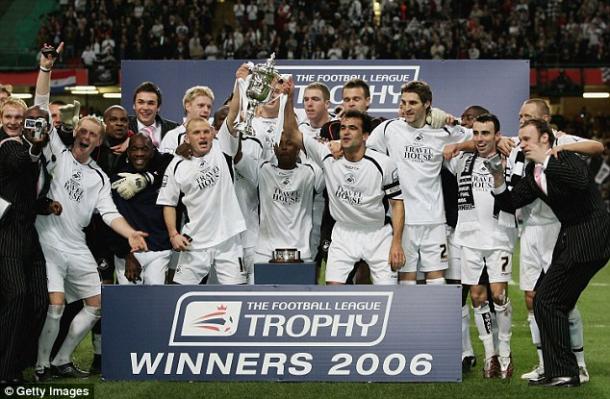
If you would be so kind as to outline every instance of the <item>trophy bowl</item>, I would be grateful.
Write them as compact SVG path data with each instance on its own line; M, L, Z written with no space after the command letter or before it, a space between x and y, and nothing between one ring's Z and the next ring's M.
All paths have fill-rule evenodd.
M295 248L277 248L272 253L272 258L269 263L301 263L303 262L300 257L300 251Z
M252 69L252 73L249 75L247 87L245 90L245 96L247 100L247 108L245 122L237 129L241 129L245 135L254 135L252 124L252 120L255 115L255 110L257 106L270 102L274 100L273 95L274 84L280 79L280 75L275 68L275 53L273 53L265 64L257 64Z

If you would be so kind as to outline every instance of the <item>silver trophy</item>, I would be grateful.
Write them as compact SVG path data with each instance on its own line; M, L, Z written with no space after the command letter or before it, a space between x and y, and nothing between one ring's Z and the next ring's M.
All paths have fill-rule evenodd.
M257 106L268 103L276 99L273 95L274 84L281 78L275 67L275 53L272 53L270 57L265 64L259 64L255 65L250 76L245 94L248 103L247 106L245 121L238 126L238 130L242 131L244 135L255 135L252 125L252 121L255 116L255 111Z
M272 253L272 258L269 263L301 263L302 261L300 257L300 251L295 248L276 248Z

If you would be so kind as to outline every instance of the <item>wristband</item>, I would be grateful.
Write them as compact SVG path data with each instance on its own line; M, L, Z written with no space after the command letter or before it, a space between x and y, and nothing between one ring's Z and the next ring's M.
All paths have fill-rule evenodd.
M47 73L51 72L51 68L46 68L42 66L39 67L40 71Z
M170 235L170 239L172 239L181 233L178 232L174 233L176 234Z

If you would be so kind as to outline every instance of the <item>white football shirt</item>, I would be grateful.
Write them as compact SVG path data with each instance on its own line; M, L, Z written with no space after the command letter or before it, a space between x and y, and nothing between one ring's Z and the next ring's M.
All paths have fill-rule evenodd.
M184 142L186 134L186 128L184 124L182 124L171 130L167 132L163 138L159 147L159 151L163 153L167 153L174 154L177 147Z
M315 128L310 124L309 120L305 120L298 125L298 128L302 133L314 138L319 138L320 136L320 132L321 128Z
M491 195L494 185L493 177L484 164L484 158L476 157L472 172L472 191L475 208L471 211L459 211L454 240L457 245L483 250L503 250L512 252L516 238L517 232L516 227L508 227L498 223L498 219L494 214L494 208L495 198ZM449 171L458 176L464 171L466 160L473 154L462 154L445 163ZM465 222L467 212L476 212L476 222Z
M90 224L91 218L95 211L99 212L105 222L109 224L120 215L112 199L109 178L91 158L84 165L76 160L69 149L64 146L54 128L50 134L49 144L42 149L47 161L47 169L52 178L48 197L61 203L63 210L60 215L39 215L36 220L36 226L41 242L66 252L79 253L88 250L85 237L84 228Z
M309 242L312 228L312 210L315 181L315 174L312 166L307 164L297 164L294 169L286 170L266 161L259 170L260 226L260 234L256 250L258 254L271 257L272 251L278 248L297 248L300 252L301 258L306 259L311 257Z
M327 146L303 134L303 144L307 156L323 170L326 187L328 192L330 212L334 219L343 226L359 230L372 230L381 228L385 224L388 205L387 199L402 199L399 181L398 171L394 162L384 154L367 149L362 160L355 162L350 162L344 157L337 159L333 158Z
M398 118L385 121L375 128L367 140L367 147L388 155L397 164L404 201L405 215L405 224L415 225L442 224L446 223L440 173L443 162L443 150L446 145L467 141L473 136L471 130L458 126L446 126L440 129L433 129L428 125L418 129L412 127L403 119Z
M255 137L259 139L263 146L263 161L269 161L275 158L275 155L273 150L274 140L274 133L278 118L273 118L255 117L252 121L252 126L255 133Z
M238 203L233 182L232 161L229 154L234 156L233 147L227 148L227 142L238 141L221 128L217 140L215 140L209 153L201 157L193 157L187 160L179 156L175 157L166 169L158 199L156 204L176 207L181 193L185 194L181 200L186 207L189 219L182 230L181 234L186 234L192 238L191 249L201 249L213 247L240 233L247 228Z
M245 219L246 225L246 230L242 236L242 244L244 248L252 248L257 245L259 233L259 202L256 175L261 163L263 148L259 140L255 137L245 137L242 141L242 158L235 165L235 189L240 208Z

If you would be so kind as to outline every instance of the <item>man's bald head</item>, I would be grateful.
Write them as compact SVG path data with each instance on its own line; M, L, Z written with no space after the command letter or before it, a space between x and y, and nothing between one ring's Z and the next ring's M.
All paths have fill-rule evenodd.
M106 109L103 116L105 120L110 113L110 112L114 110L118 111L123 112L126 114L127 114L127 112L125 108L120 105L112 105Z

